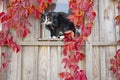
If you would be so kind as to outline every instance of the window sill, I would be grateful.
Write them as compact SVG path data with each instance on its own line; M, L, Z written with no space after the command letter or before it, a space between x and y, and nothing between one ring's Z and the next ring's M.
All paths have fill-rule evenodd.
M53 38L38 38L38 41L63 41L63 39Z

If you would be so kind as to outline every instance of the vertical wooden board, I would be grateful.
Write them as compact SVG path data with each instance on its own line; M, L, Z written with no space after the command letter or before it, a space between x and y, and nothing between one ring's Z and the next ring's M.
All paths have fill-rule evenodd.
M114 22L114 5L111 1L107 0L99 0L99 14L100 18L99 16L100 26L100 40L101 42L106 41L115 41L115 37L114 39L115 35L115 31Z
M115 25L116 31L116 41L119 41L120 39L120 26L119 25ZM117 7L118 5L117 1L116 3L115 1L115 17L119 15L120 13L120 12ZM120 46L117 46L117 49L116 52L119 48L120 50Z
M100 47L100 72L101 76L100 80L107 80L106 72L107 68L106 70L106 65L107 63L105 61L106 57L105 54L106 56L105 47Z
M38 55L37 51L34 50L38 50L33 46L24 46L22 50L23 50L22 53L23 51L22 56L22 80L35 80L37 76L38 75L34 75L38 72L36 72L37 70L36 71L37 67L36 69L37 63L37 53Z
M11 51L7 54L11 54L10 58L11 56L11 61L8 65L7 74L7 79L5 80L18 80L17 77L18 67L17 60L17 56L19 55L15 55L17 54Z
M34 75L33 80L38 80L38 65L39 55L38 57L39 53L39 47L38 46L34 46L34 51L33 55L35 56L34 59L33 65L34 64L33 74L34 72L33 77Z
M98 46L94 46L96 47L93 47L93 54L92 52L93 56L92 55L93 59L92 58L93 65L93 80L100 80L100 60L99 56L100 58L99 53L100 55L99 51L99 47ZM99 23L99 16L100 18L99 13L99 0L95 0L94 7L95 10L97 15L95 19L94 25L92 31L92 42L98 42L99 40L99 26L100 28Z
M62 47L60 46L58 46L58 50L57 55L58 56L57 61L58 61L57 64L57 74L60 74L58 73L62 72L62 61L61 63L62 59ZM59 80L60 80L60 78L56 79ZM60 76L56 76L58 77Z
M1 75L1 80L7 80L7 74L9 70L9 64L8 67L4 70L3 70L1 74L2 76ZM7 57L7 58L11 58L9 57L10 53L9 55L10 50L6 47L2 47L2 52L6 52L8 54ZM2 57L2 61L3 63L3 59Z
M18 54L17 52L17 79L15 80L21 80L21 74L22 66L21 68L22 63L21 60L22 62L21 58L22 60L21 54L22 56L22 47L21 50ZM16 54L15 53L15 55L16 55ZM13 77L14 77L14 76L13 75Z
M82 60L80 61L79 61L78 65L80 70L86 70L86 58L85 60L86 57ZM86 56L86 52L85 55Z
M57 64L58 60L57 62L58 58L58 53L57 49L58 51L57 46L53 46L55 47L51 47L51 80L58 80L59 78L57 68L58 67Z
M21 53L15 54L17 53L11 51L7 54L11 54L10 59L11 57L11 62L8 64L7 75L6 77L8 78L5 80L21 80L21 60L20 56L21 58Z
M40 23L40 19L36 19L34 23L34 40L38 40L36 39L40 38L40 26L41 28Z
M11 50L11 49L6 47L2 47L2 52L6 52L7 54L7 59L11 60L12 61L8 63L6 70L5 69L2 73L2 80L21 80L21 51L18 53L17 54Z
M51 58L50 54L51 56L50 50L50 46L48 46L47 49L48 50L47 55L47 61L48 59L47 63L48 61L47 68L48 68L47 73L47 80L51 80L50 79L51 74L50 76L51 66Z
M105 28L106 35L105 38L106 36L106 41L113 42L111 41L115 41L115 30L114 21L115 13L114 9L115 11L114 4L112 1L108 0L104 0L105 5L104 8L105 8L104 12L104 16L106 18L104 18L106 30ZM109 71L110 65L110 58L113 57L113 53L114 54L116 49L115 46L110 46L109 48L109 45L106 49L106 64L107 62L106 69L107 75L106 75L108 80L114 80L113 76L112 75L110 69Z
M117 80L115 76L116 75L113 75L112 71L108 70L110 69L110 59L114 57L115 51L116 53L114 46L113 48L111 47L106 47L106 61L105 59L106 63L106 67L107 79L110 80Z
M4 11L3 10L3 2L1 2L0 5L0 12ZM1 57L2 59L1 53L2 55L1 46L0 49L0 66L2 62ZM2 29L2 24L0 22L0 32ZM2 76L2 73L0 73L0 80Z
M88 41L87 43L86 41L86 71L87 77L89 80L93 80L93 73L91 72L93 72L92 68L93 70L92 58L93 60L92 55L92 45L91 38L93 37L89 36Z
M99 10L100 16L100 41L102 42L107 41L105 42L109 41L107 42L115 41L115 34L114 19L114 14L115 16L114 11L114 5L112 1L108 0L99 0L100 6ZM112 78L111 74L109 70L110 64L108 61L109 60L107 60L106 64L107 62L106 69L103 68L106 68L101 66L101 70L105 70L104 73L104 75L103 74L102 72L101 75L101 80L105 80L106 79L111 80ZM103 57L103 50L101 47L100 52L100 56L102 56L101 59L101 64L102 62L103 58L107 56L107 59L110 59L110 56L114 53L110 53L106 51L105 52L106 56L104 55ZM108 51L113 52L115 51L115 47L108 47ZM106 73L106 76L104 76L105 75Z
M50 63L50 60L49 55L50 57L48 50L49 52L49 47L44 46L40 46L39 49L39 54L38 67L38 80L51 80L46 78L48 77L47 76L49 76L50 79L49 72L50 74L50 71L48 69L52 70L51 69L51 67L47 65L51 64Z
M93 54L92 52L93 56L92 55L93 59L92 61L93 63L93 80L100 80L100 57L99 53L100 55L99 51L99 47L93 47Z
M30 32L23 40L24 41L34 41L34 35L35 37L34 33L35 34L34 30L35 32L35 28L34 24L35 26L35 21L34 17L30 17L30 19L29 20L32 26L26 26L29 28Z
M3 10L3 1L1 1L0 4L0 12L4 11ZM0 32L2 29L2 24L0 22Z
M62 50L61 59L61 72L65 72L68 71L64 68L65 64L63 62L62 64L62 59L66 57L63 55L63 48L62 46Z

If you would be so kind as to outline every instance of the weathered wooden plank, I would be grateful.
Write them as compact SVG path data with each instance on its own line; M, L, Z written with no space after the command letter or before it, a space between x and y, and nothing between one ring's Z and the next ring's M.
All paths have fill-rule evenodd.
M106 32L105 34L106 29L105 31L106 27L104 26L106 26L104 20L104 18L108 18L104 16L104 12L105 14L104 10L105 12L104 5L105 5L104 0L99 0L99 14L100 28L100 41L103 41L103 43L106 39ZM106 75L106 71L105 58L105 51L103 47L100 47L100 79L103 80L107 80Z
M40 26L41 28L40 24L40 20L38 19L36 19L34 23L34 26L32 27L36 28L34 30L34 41L37 41L40 37Z
M7 77L8 77L8 69L9 69L9 64L8 67L6 69L2 71L2 73L1 74L2 76L1 76L1 80L7 80ZM9 54L10 51L9 50L7 47L2 47L2 52L6 52L8 54L7 56L7 58L11 58L9 57L11 55ZM2 57L2 63L4 61ZM8 56L9 55L9 56Z
M92 56L93 57L92 61L93 67L93 80L100 80L100 58L99 53L100 55L99 50L99 46L94 46L94 42L100 42L99 41L99 33L100 35L99 26L100 28L99 23L99 1L97 0L95 0L94 7L95 10L97 15L95 19L95 20L92 32L92 43L93 47L92 45L93 49ZM97 43L95 43L95 44L96 44Z
M15 52L11 52L11 51L8 53L6 54L11 54L10 58L11 56L11 62L9 64L7 72L7 79L5 80L20 80L16 77L19 76L20 78L20 75L17 75L20 73L18 68L22 67L17 65L22 64L20 63L18 64L18 59L17 61L18 54L17 56Z
M49 65L51 60L50 60L49 56L51 55L49 53L48 51L49 51L48 47L45 46L41 46L39 47L39 60L38 60L38 80L50 80L50 79L47 79L49 77L50 78L50 76L49 76L50 74L49 73L51 72L48 70L49 69L51 70L51 67L49 66L48 65ZM49 61L48 61L49 60ZM48 77L47 77L48 76Z
M103 80L107 80L106 73L106 69L107 71L106 66L106 61L105 63L106 56L105 47L100 47L100 75L101 73L100 79Z
M5 80L21 80L21 50L20 52L16 54L16 53L10 50L10 48L7 48L4 50L8 52L6 52L8 55L8 59L12 60L11 61L8 65L7 71L6 75L7 75ZM4 73L4 72L3 71L3 73Z
M116 41L120 40L120 26L119 25L115 25L116 31ZM120 12L117 7L118 7L118 3L116 1L115 4L115 16L118 16L120 13ZM120 45L119 47L118 45L116 51L119 49L120 49Z
M3 10L3 2L0 2L0 12L4 11ZM2 29L2 24L0 22L0 32Z
M34 41L35 39L34 40L35 35L34 35L37 31L35 33L35 28L34 24L35 26L35 21L34 17L30 17L29 20L32 26L28 26L29 30L30 30L30 34L29 34L22 40L25 41Z
M115 41L115 34L114 19L114 5L112 1L106 0L100 0L100 5L101 3L100 9L99 9L101 14L100 21L100 41L106 41L104 42L109 41ZM115 47L113 46L109 46L111 47L101 47L100 50L101 66L102 64L101 69L101 80L107 80L105 79L111 80L115 80L111 78L113 77L111 76L109 68L110 66L109 60L111 56L112 54L114 54L109 52L113 52L115 51Z
M2 55L1 46L0 49L0 65L2 64L2 60L1 57L2 59L1 53ZM4 11L3 10L3 2L0 3L1 4L0 7L0 12ZM2 29L2 24L0 22L0 32ZM0 73L0 80L2 76L2 73Z
M100 55L99 51L99 47L93 47L93 57L92 55L93 59L92 58L93 66L93 80L100 80L100 57L99 53Z
M65 44L61 41L58 42L57 40L53 41L54 40L50 41L52 40L46 41L47 40L43 41L37 41L33 42L33 41L28 42L30 41L26 42L28 41L19 42L17 43L23 46L27 46L25 45L30 46L39 46L43 45L48 46L63 46ZM120 45L120 43L118 43L115 41L107 41L109 42L105 41L107 42L99 41L101 42L97 41L95 42L91 42L93 43L90 45L94 46L116 46Z
M92 37L90 36L89 35L88 42L86 42L86 73L89 80L93 80L93 73L92 68L93 70L92 57L92 40L91 42Z
M39 63L38 65L39 55L38 57L39 53L39 47L38 46L34 46L34 51L33 56L34 54L33 58L34 56L33 60L34 58L34 64L33 62L34 67L33 72L33 80L38 80L38 75L39 77L38 72L38 67Z
M38 45L41 46L39 45L43 46L41 45L48 46L59 46L64 45L63 42L59 42L55 41L52 42L48 41L43 41L37 42L39 41L33 42L28 42L24 41L26 42L19 42L20 45L25 46L25 45L30 46L34 46Z
M35 71L36 73L37 61L37 52L36 54L37 51L38 50L31 46L24 46L22 50L23 50L22 57L22 80L32 80L36 79L37 75L34 74L36 74ZM35 52L35 50L36 50L36 51Z
M60 46L58 46L57 57L57 74L59 74L62 70L62 65L61 67L62 63L61 60L62 62L62 47ZM56 79L59 80L60 80L60 78ZM58 75L57 77L59 77Z
M115 46L120 45L120 43L118 43L115 41L107 41L109 42L105 41L103 42L93 42L93 44L91 45L96 46Z
M50 46L48 46L47 49L48 50L47 57L48 62L47 65L48 70L47 71L47 80L52 80L50 79L51 75L50 72L51 74L51 66L50 68L51 64L51 55L50 57L51 53L50 50L51 52Z
M58 63L57 64L58 60L58 58L57 60L58 56L57 53L58 55L57 49L58 51L57 46L53 46L52 48L51 46L51 67L50 65L51 69L51 78L49 79L54 80L58 80L59 79L58 74L58 70L57 72L58 65L57 67Z
M15 80L21 80L21 76L22 74L21 75L22 65L21 67L22 63L22 61L21 63L22 59L21 54L22 56L22 50L18 53L17 54L17 68L16 66L17 70L17 79ZM22 48L21 47L21 49L22 49ZM16 54L15 53L15 55L16 55ZM14 76L13 75L13 77L14 77Z
M106 47L106 54L107 52L106 57L106 61L105 59L106 63L106 75L108 80L116 80L115 75L113 75L112 71L108 70L110 69L110 59L113 58L116 51L116 48L114 47ZM114 50L113 51L113 49L114 49Z

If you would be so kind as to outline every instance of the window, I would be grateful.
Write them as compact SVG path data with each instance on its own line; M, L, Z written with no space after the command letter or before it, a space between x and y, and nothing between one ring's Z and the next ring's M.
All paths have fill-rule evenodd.
M62 12L69 13L68 0L54 0L50 7L47 7L49 8L45 11L47 12L51 11L58 12ZM40 27L40 33L41 31L40 36L40 38L44 39L45 38L51 38L50 35L51 35L49 30L44 27L45 26L41 24L42 27Z

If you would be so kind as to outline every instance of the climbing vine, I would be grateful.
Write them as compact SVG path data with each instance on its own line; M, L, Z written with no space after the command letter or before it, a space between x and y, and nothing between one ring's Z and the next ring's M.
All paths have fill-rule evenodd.
M110 65L111 63L110 69L115 75L117 78L117 80L120 80L120 50L119 48L116 52L115 56L111 59L110 60ZM118 14L115 18L115 23L116 25L120 25L120 14ZM120 11L120 0L112 0L115 1L118 3L117 9L118 7L118 11ZM116 42L120 43L120 39L119 41Z
M40 18L40 13L44 13L44 10L47 8L48 4L51 4L52 0L35 0L37 1L31 0L7 0L7 12L0 12L0 21L2 24L2 30L0 32L0 46L4 46L11 47L13 51L15 51L17 54L20 50L20 45L15 42L14 38L11 33L10 31L12 30L12 31L16 32L17 36L20 38L24 38L30 33L29 26L32 26L29 19L30 19L31 15L32 16L36 18ZM3 51L2 56L4 59L4 61L3 62L0 70L2 71L3 70L7 67L7 65L10 60L7 59L7 54L9 53L4 52ZM3 1L5 0L0 0Z
M64 47L63 54L65 57L64 59L63 57L62 63L66 64L65 65L64 68L68 69L66 70L68 71L62 72L59 74L61 78L62 78L66 80L87 80L87 78L84 70L81 70L78 64L79 64L79 62L85 58L84 49L85 42L86 42L88 37L91 33L93 24L93 20L95 19L96 14L94 10L93 11L94 0L70 0L69 3L69 8L71 9L72 13L72 14L67 17L73 22L75 26L81 30L81 32L80 36L75 36L71 31L67 32L66 33L64 40Z

